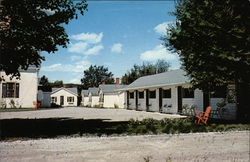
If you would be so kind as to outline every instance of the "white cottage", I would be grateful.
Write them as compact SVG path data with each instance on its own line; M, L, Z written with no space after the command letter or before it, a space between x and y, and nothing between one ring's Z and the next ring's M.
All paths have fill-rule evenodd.
M223 101L226 95L226 91L223 93L215 93L212 97L209 104L208 101L207 95L204 95L202 91L198 89L193 90L191 87L190 80L186 75L186 73L182 70L178 69L167 72L141 77L136 80L125 88L121 89L122 91L126 91L126 107L127 109L147 111L169 113L179 113L183 111L183 107L188 107L195 106L199 110L204 111L206 106L211 105L215 111L216 107L216 103ZM231 103L224 107L229 109L230 115L226 118L235 118L236 110L236 103Z
M63 88L52 88L51 97L51 103L54 103L58 105L65 106L77 106L77 101L78 97L77 88L65 88L61 87Z
M10 75L8 77L4 71L0 71L0 77L2 77L5 79L0 81L0 108L35 108L36 106L37 101L38 85L38 70L39 69L34 66L30 66L27 70L19 70L20 74L20 80L15 78L10 79Z
M99 99L98 88L90 88L88 89L88 93L89 101L88 99L89 103L88 101L88 106L95 107L100 106L99 103Z
M81 92L82 102L81 100L81 105L86 106L90 103L89 102L88 90L82 90Z
M99 85L99 99L101 107L114 108L124 108L125 104L125 92L123 91L118 91L118 89L125 88L126 86L127 85L110 84L101 84L103 85Z

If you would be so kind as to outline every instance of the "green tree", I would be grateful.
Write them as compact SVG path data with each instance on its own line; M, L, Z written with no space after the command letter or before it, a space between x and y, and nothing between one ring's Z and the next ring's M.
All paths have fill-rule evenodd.
M97 87L101 84L103 83L108 84L113 84L114 82L114 80L112 72L109 72L107 67L101 66L91 65L88 69L84 71L84 75L82 79L81 78L81 82L84 90L90 87Z
M153 64L154 63L144 63L141 65L136 65L136 64L122 77L122 83L125 84L129 84L131 83L140 77L148 75L150 75L165 72L169 70L170 65L167 61L163 60L158 60L157 62Z
M68 36L62 24L68 24L71 19L77 18L79 13L83 15L83 14L87 7L86 0L80 0L76 2L72 0L1 0L0 11L0 52L0 70L5 71L7 75L18 76L20 75L18 71L19 68L26 69L31 65L39 67L44 57L40 55L40 52L45 51L49 53L57 51L59 46L65 47L69 41Z
M176 22L169 30L163 38L165 42L166 47L178 53L182 62L182 67L192 79L192 84L196 87L201 89L207 92L212 91L221 86L226 86L231 82L235 82L238 102L238 118L244 118L249 117L249 104L247 101L247 96L250 96L249 92L250 74L250 4L250 0L243 0L239 1L235 0L224 0L226 1L216 0L212 1L208 0L186 0L181 2L177 5L175 13L173 13L176 17Z

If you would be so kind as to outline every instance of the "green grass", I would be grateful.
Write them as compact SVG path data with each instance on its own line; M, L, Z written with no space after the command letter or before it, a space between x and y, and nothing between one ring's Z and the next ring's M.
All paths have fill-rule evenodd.
M249 123L243 124L239 123L235 123L227 121L211 121L207 126L203 125L196 125L193 120L193 118L171 119L158 120L150 119L145 119L141 121L130 119L132 120L126 121L114 122L107 119L100 119L86 120L82 119L60 118L44 118L42 119L4 119L0 120L1 131L0 134L0 140L5 140L37 138L54 138L68 136L72 137L87 136L103 136L126 135L156 134L163 134L161 133L172 134L184 133L197 132L220 132L238 130L250 130L250 126Z

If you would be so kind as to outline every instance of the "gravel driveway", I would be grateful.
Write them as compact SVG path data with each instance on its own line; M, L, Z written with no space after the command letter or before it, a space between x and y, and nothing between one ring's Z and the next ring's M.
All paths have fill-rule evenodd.
M217 133L213 132L209 133L202 133L171 135L157 135L135 136L107 137L91 137L47 139L7 142L0 142L0 161L6 161L10 162L14 161L19 162L47 162L66 162L70 161L75 162L143 162L148 158L152 162L165 162L168 160L173 162L177 161L179 162L186 161L188 162L193 161L200 162L204 161L247 162L249 161L249 131L243 131L239 132L233 132Z
M71 118L92 119L104 119L112 121L126 121L132 118L135 119L141 120L145 118L152 118L160 120L160 119L169 118L180 118L184 116L177 115L165 114L154 112L137 111L133 110L119 109L104 109L77 107L68 107L66 108L55 109L41 110L30 111L12 112L1 112L0 115L0 119L22 118L27 118L31 119L38 118L47 118L66 117Z

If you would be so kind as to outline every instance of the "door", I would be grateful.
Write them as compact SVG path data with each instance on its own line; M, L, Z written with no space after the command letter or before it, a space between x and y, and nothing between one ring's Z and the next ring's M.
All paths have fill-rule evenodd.
M146 111L149 111L149 90L147 88L146 93Z
M134 91L136 92L135 99L136 106L136 110L138 110L138 90Z
M178 86L177 90L178 102L178 113L181 113L182 111L182 86Z
M60 96L60 105L64 105L64 96Z
M159 112L162 112L162 88L159 88Z

